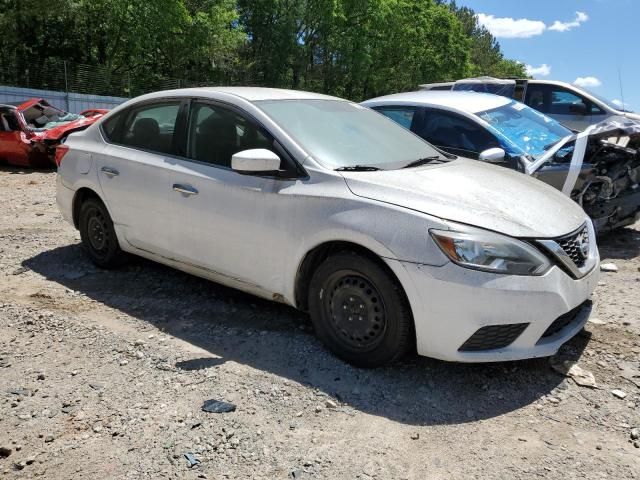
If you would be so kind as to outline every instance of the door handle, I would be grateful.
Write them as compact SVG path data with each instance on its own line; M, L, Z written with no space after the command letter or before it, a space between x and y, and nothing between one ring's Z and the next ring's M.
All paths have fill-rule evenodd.
M108 176L112 178L118 176L119 174L119 172L115 169L110 167L106 167L106 166L101 168L101 172Z
M198 194L198 190L190 185L180 184L173 184L173 190L180 193L187 195L196 195Z

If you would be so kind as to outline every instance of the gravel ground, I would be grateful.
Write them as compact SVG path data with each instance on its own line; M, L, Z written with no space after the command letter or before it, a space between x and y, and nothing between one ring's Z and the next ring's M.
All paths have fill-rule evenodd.
M554 369L549 359L486 365L460 365L413 357L393 367L361 371L335 359L315 340L307 317L290 308L269 302L139 259L118 271L96 270L81 253L78 233L62 220L55 204L55 173L0 169L0 478L56 478L363 479L640 478L640 445L637 441L640 415L640 224L601 239L601 256L620 270L603 274L595 295L595 321L563 348L553 362L572 361L595 376L596 388L582 386ZM210 398L234 403L238 408L232 413L205 413L200 407ZM186 454L199 463L191 467Z

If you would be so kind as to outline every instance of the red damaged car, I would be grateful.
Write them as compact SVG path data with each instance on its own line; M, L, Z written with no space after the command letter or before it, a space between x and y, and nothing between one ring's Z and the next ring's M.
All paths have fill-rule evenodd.
M0 163L5 163L17 166L42 167L49 167L55 164L55 149L70 133L84 129L92 124L109 110L95 109L86 110L80 114L73 114L59 109L51 105L45 99L32 99L17 105L0 105Z

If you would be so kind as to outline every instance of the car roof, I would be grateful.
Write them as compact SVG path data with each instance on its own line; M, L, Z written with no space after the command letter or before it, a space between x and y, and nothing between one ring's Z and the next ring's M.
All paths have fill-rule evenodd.
M346 101L346 100L326 95L303 91L258 87L198 87L196 88L190 88L156 92L146 95L145 98L150 99L176 95L181 96L187 96L206 97L216 93L221 93L233 95L244 99L251 102L265 100L312 100L317 99Z
M390 95L376 98L362 102L365 106L397 104L407 104L424 106L443 107L447 109L463 111L475 113L499 107L513 102L513 100L508 98L492 94L462 91L426 91L422 91L408 92Z

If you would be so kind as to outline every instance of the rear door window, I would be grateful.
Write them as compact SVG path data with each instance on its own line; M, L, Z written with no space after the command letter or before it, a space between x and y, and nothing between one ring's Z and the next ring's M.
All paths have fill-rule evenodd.
M119 143L132 147L154 152L169 154L175 154L176 125L180 108L180 101L146 105L133 110L128 115Z

